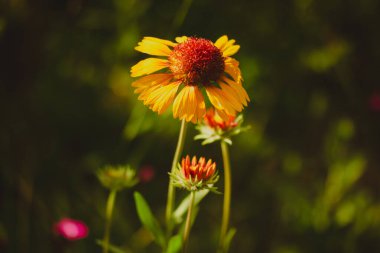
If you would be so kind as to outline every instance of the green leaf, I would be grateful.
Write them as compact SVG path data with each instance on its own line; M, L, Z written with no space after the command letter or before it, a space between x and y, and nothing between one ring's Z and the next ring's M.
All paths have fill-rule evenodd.
M109 252L114 253L127 253L128 251L128 253L131 251L124 249L122 249L114 245L110 244L109 243L108 250L109 248ZM96 243L102 247L104 247L104 243L103 240L96 240Z
M165 253L175 253L179 252L182 246L182 237L181 233L170 238L168 245L167 252Z
M155 240L160 246L164 248L166 243L164 234L159 224L153 215L149 206L146 201L140 193L136 192L135 191L134 195L137 211L140 220L146 229L150 232L151 232Z
M224 252L228 252L230 247L231 242L237 231L235 228L231 228L227 233L226 238L225 236L224 248Z
M178 224L182 222L183 221L183 217L187 210L189 206L190 198L190 193L180 204L174 212L173 215L174 222ZM210 192L208 189L204 189L206 190L201 190L195 193L195 197L194 204L196 207L200 201Z

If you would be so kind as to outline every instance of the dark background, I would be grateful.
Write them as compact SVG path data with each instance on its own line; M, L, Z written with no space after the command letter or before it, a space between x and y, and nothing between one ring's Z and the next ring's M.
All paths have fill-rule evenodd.
M134 0L53 0L0 0L0 252L101 252L94 240L102 237L107 191L101 187L94 172L106 164L130 164L136 168L152 166L155 172L154 180L134 187L144 194L158 218L163 221L169 170L177 138L180 122L167 113L160 117L143 106L131 88L130 67L145 56L132 49L143 36L153 36L171 40L182 35L205 37L214 41L220 36L226 34L242 46L235 58L240 61L245 86L252 100L244 112L246 124L252 125L251 130L235 138L231 149L233 176L232 224L238 231L232 244L233 252L286 253L328 253L380 252L379 154L380 150L380 31L380 2L376 0L347 1L339 0L237 0L233 1L193 0L174 1ZM157 246L144 242L150 238L141 228L133 202L132 189L118 194L112 231L112 243L132 252L160 252ZM190 238L190 252L214 252L220 224L222 195L210 194L201 204L201 209ZM52 225L63 216L84 220L90 228L89 238L67 244L52 233ZM208 156L222 165L219 146L215 144L204 147L191 140L196 131L190 125L184 153Z

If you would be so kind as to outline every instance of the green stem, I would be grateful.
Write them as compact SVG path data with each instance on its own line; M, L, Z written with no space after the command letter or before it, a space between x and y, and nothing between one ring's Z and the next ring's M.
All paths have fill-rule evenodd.
M188 240L191 228L191 219L193 207L194 206L195 192L193 191L192 190L190 194L190 198L189 205L187 215L183 237L182 252L185 253L187 252Z
M106 207L106 219L104 236L103 243L103 253L108 253L110 236L110 231L112 218L112 214L116 197L117 190L111 190L108 197Z
M227 143L222 140L221 142L221 146L224 168L224 194L223 209L222 222L220 234L219 249L220 252L225 252L224 245L225 239L228 229L230 213L231 193L231 171L229 153Z
M174 187L172 183L172 179L170 178L168 189L167 203L166 210L166 221L167 233L167 237L170 238L172 230L172 215L173 207L175 199L175 191ZM187 125L185 120L183 118L181 125L179 136L176 149L175 152L172 163L171 172L172 173L173 173L179 161L180 156L182 152L184 145L185 138L186 134L186 127Z

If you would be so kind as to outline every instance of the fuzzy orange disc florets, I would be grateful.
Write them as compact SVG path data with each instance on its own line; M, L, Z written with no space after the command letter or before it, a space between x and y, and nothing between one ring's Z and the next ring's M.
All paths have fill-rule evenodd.
M169 57L170 65L170 69L177 78L182 80L185 85L189 84L191 85L198 84L207 85L213 81L217 81L224 72L225 65L223 56L221 52L211 41L200 38L188 38L186 41L174 47L173 51Z

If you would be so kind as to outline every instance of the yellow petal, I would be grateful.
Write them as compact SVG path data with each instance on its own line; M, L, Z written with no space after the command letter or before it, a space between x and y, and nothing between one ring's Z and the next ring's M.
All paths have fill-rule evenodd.
M227 57L225 60L225 72L231 76L236 82L240 82L243 80L242 77L240 69L238 66L239 66L239 62L233 58Z
M182 116L182 107L181 105L182 99L185 93L183 88L176 97L173 103L173 114L174 118L178 118L181 113Z
M197 101L195 96L195 92L194 90L196 86L187 86L188 92L187 100L186 102L187 112L184 116L186 117L186 121L191 121L195 116L196 109L197 105L196 103Z
M195 94L197 102L196 115L196 121L201 120L205 114L206 113L206 109L205 102L204 98L199 88L196 88L195 90Z
M214 44L217 48L222 49L227 42L228 41L228 37L225 35L224 35L220 37Z
M221 100L222 105L227 108L231 108L233 109L229 112L235 111L233 114L237 111L241 111L242 110L242 106L241 103L229 95L225 90L221 89L216 89L215 91L218 95L220 100ZM232 115L231 112L230 114Z
M228 121L230 117L223 111L216 109L215 112L216 112L215 114L219 116L222 120L223 121Z
M151 105L151 109L154 111L158 112L158 114L162 114L170 105L173 101L178 89L180 82L177 81L161 87L152 93L152 96L156 97L149 103Z
M250 99L246 91L241 84L237 84L234 86L231 87L233 88L240 94L241 94L242 97L243 95L245 99L248 103L250 100Z
M161 41L153 40L149 39L152 37L146 37L140 42L139 42L137 47L135 47L135 50L148 54L158 56L166 56L170 55L171 51L167 45L162 43Z
M190 85L186 85L177 96L173 104L173 114L174 118L185 119L188 123L189 121L196 122L197 118L197 111L199 107L202 108L202 104L198 104L200 97L198 93L198 87L196 86Z
M152 105L156 104L156 102L160 100L160 98L164 96L165 94L165 93L169 92L168 87L168 85L164 85L166 86L158 86L158 88L154 90L151 91L147 97L145 101L145 104L148 105Z
M226 57L230 56L236 53L240 48L240 46L238 45L234 45L232 46L231 46L227 48L223 51L223 56Z
M240 97L234 89L228 85L222 82L219 82L219 84L221 88L221 92L222 92L224 97L229 100L234 109L239 112L243 109L243 104L245 101L246 100L241 101Z
M179 119L181 119L181 120L186 118L185 116L187 113L188 106L187 106L186 102L188 99L188 86L186 86L182 89L183 95L181 101L179 101L179 107L180 107L178 111L179 112L178 115Z
M227 41L221 49L222 50L224 51L225 50L232 46L236 41L233 39L232 40L228 40L228 43Z
M212 86L208 87L206 87L206 92L210 100L210 101L216 109L223 111L224 111L229 115L234 116L236 113L236 111L232 106L227 99L224 98L220 92L220 89L216 87Z
M158 84L156 84L152 86L147 88L142 91L141 92L138 98L138 100L140 100L144 101L144 104L147 105L147 103L145 101L149 98L150 94L159 88L161 86Z
M153 37L144 37L144 38L149 40L158 42L165 45L173 47L177 45L177 44L171 41L167 40L165 40Z
M176 42L181 43L185 42L188 38L187 36L183 36L179 37L176 37L175 40Z
M131 68L131 76L133 77L137 77L143 75L150 74L157 71L162 69L168 67L168 60L161 59L155 58L148 58L139 62Z
M234 89L239 96L241 102L242 101L245 107L246 105L247 107L247 102L251 101L250 100L249 97L247 93L241 84L241 83L236 82L226 77L222 77L222 81L226 83L233 89Z
M230 56L234 54L239 50L240 46L238 45L234 45L234 44L236 41L232 39L233 40L228 40L228 37L225 35L221 37L213 44L220 49L223 54L224 57L226 57Z
M145 88L145 87L153 85L157 83L161 83L168 82L172 77L172 75L170 74L161 73L159 74L153 74L142 77L132 83L131 86L137 88ZM134 93L139 93L137 92L136 92Z

